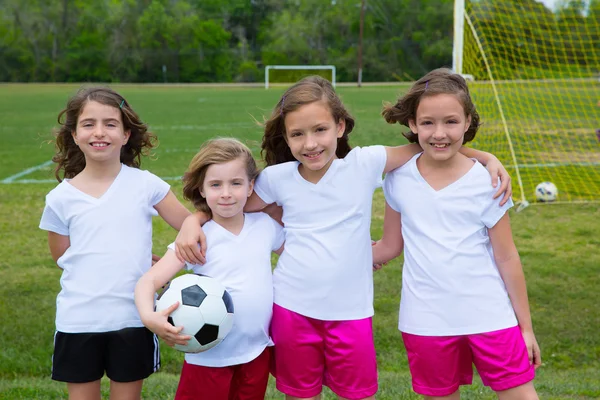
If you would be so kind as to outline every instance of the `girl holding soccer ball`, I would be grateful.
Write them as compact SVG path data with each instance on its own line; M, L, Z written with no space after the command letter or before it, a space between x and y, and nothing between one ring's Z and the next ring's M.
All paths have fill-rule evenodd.
M273 291L271 269L271 252L282 253L284 237L282 227L265 213L244 214L243 209L253 192L254 180L259 172L249 149L237 140L225 138L207 141L192 160L183 180L185 198L191 200L197 210L207 214L212 219L204 225L208 245L205 265L188 264L187 268L194 272L215 278L226 288L233 300L235 311L233 328L220 344L204 352L186 355L175 400L229 400L264 399L268 381L272 342L268 331L273 308ZM143 322L150 329L170 344L184 344L191 337L179 334L184 327L174 327L167 320L168 314L177 308L177 303L162 312L154 312L154 294L187 265L178 259L171 245L164 256L139 280L135 292L135 300Z
M411 89L392 106L387 106L383 113L387 122L409 126L408 140L420 144L423 150L402 167L388 174L383 182L386 205L383 237L374 246L374 263L386 262L405 251L399 325L407 352L414 390L428 399L459 399L459 386L471 383L473 362L477 368L484 384L491 387L502 400L538 399L532 382L537 367L541 364L540 350L533 331L524 275L518 253L513 240L507 211L513 205L512 200L502 206L493 197L495 190L489 183L489 176L480 163L460 153L461 146L474 138L479 126L479 117L472 102L466 82L461 76L444 68L431 72L417 81Z

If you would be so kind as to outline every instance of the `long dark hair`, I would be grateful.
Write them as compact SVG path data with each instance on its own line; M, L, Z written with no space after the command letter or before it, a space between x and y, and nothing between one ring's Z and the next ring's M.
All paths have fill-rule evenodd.
M461 75L454 73L449 69L445 68L441 68L432 71L418 80L405 95L398 99L395 105L387 104L384 108L382 115L388 123L399 123L408 127L410 120L416 121L416 112L420 102L423 97L444 94L449 94L457 96L463 107L466 115L471 117L471 123L464 136L463 144L473 140L480 125L480 119L470 95L467 83ZM411 143L418 143L418 135L410 131L403 134Z
M81 88L77 94L70 98L65 109L60 112L57 119L61 127L54 132L55 136L56 153L51 160L58 164L55 169L55 177L60 182L64 178L72 178L82 171L86 164L84 154L76 144L72 136L76 129L78 119L87 103L93 101L116 108L120 110L124 131L130 131L130 137L122 149L120 158L122 163L132 167L139 168L142 155L147 155L156 144L156 136L147 130L148 128L123 97L111 89L104 87ZM61 171L64 171L61 179Z
M346 125L342 137L337 140L336 157L343 158L350 152L349 135L352 131L355 123L354 119L346 109L329 81L319 76L310 76L301 80L289 88L282 96L273 110L271 116L264 124L264 133L261 153L267 166L295 160L285 139L286 132L285 125L285 118L287 114L296 110L304 105L319 101L325 101L336 123L343 119Z

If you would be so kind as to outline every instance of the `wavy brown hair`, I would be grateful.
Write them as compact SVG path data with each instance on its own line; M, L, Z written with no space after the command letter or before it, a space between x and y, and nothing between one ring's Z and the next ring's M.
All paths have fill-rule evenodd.
M195 208L199 211L205 212L212 217L212 213L205 199L200 193L203 186L207 170L212 165L226 163L241 158L244 160L249 181L253 180L257 177L259 172L255 161L249 148L238 140L233 138L216 138L205 142L190 163L188 168L183 177L183 192L184 198L192 202Z
M151 149L155 146L156 136L148 130L147 125L143 123L138 115L124 98L110 88L102 87L81 88L74 96L70 98L65 109L60 112L57 119L60 126L54 133L55 139L56 153L51 160L58 164L55 169L55 177L59 182L66 178L72 178L82 171L86 164L84 154L75 143L72 134L76 131L78 119L87 103L94 101L120 110L124 131L130 131L130 136L126 144L122 147L120 159L122 163L131 167L139 168L141 163L141 155L148 155ZM63 170L63 178L59 177Z
M466 81L461 75L454 73L449 69L445 68L441 68L432 71L418 80L405 95L399 98L395 105L386 104L382 113L383 116L388 123L398 123L409 127L409 120L416 120L416 112L422 98L442 94L448 94L455 95L461 103L465 112L465 116L471 116L471 122L469 127L464 136L463 144L473 140L480 125L480 118L472 101ZM411 142L418 143L418 135L410 131L402 134Z
M264 124L264 133L261 153L267 166L295 160L286 141L285 117L289 113L295 111L305 105L322 100L328 107L336 123L345 120L345 130L341 138L337 139L336 157L343 158L350 152L349 135L352 131L355 123L354 119L346 109L329 81L319 76L309 76L299 81L289 88L282 96L273 110L271 116Z

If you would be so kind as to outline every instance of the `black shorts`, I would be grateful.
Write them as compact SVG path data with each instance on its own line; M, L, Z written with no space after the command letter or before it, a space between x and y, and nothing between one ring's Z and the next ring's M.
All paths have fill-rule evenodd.
M91 382L101 379L105 372L109 379L118 382L132 382L147 378L160 367L160 357L158 340L156 336L145 327L139 328L127 328L117 331L97 333L71 333L55 332L54 351L52 363L52 380L73 383L82 383Z

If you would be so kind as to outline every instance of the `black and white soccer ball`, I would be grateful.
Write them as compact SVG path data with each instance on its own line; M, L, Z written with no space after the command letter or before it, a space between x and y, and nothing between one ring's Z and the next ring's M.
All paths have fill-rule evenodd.
M186 345L174 345L175 349L188 353L199 353L210 349L219 344L232 329L234 316L234 308L232 298L223 285L213 278L206 276L189 273L173 279L168 287L156 301L156 311L162 311L178 301L180 306L169 315L168 320L173 326L184 326L181 334L192 336Z
M551 182L541 182L536 186L535 193L537 200L543 202L547 202L556 201L558 194L558 190L556 186Z

